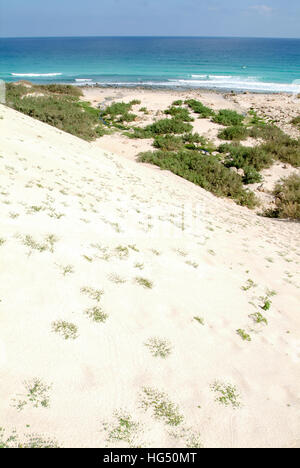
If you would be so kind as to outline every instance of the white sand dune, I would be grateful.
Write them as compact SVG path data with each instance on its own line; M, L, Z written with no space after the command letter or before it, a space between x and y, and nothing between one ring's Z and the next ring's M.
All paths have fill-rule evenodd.
M57 440L61 447L91 447L141 445L148 447L178 447L199 445L199 439L205 447L300 447L300 284L299 279L300 245L299 224L262 218L227 201L219 199L188 182L167 172L126 160L100 149L97 143L88 143L0 105L0 200L1 218L0 243L0 425L8 436L15 428L22 441L27 433L37 433ZM146 386L166 394L169 401L177 405L178 427L171 426L166 415L140 404ZM171 353L165 359L153 356L145 343L154 336L171 343ZM78 338L66 340L52 329L52 324L60 319L78 326ZM233 408L234 396L226 395L228 406L216 400L221 394L212 390L215 382L234 386L239 407ZM117 437L115 410L131 415L132 419L122 436ZM102 323L94 322L84 311L97 306L108 318ZM31 388L36 378L46 387L27 396L26 381ZM90 297L81 288L91 288L104 291L100 298ZM255 323L250 315L261 312L269 323ZM241 328L252 338L246 342L235 332ZM265 311L261 307L269 301L272 307ZM143 285L139 284L136 278L148 280ZM203 325L193 318L203 318Z

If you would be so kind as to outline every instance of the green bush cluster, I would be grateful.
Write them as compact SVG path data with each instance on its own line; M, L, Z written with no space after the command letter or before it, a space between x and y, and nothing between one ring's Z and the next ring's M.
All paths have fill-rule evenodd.
M121 102L119 103L113 103L109 106L102 112L102 116L113 123L116 122L116 123L131 122L135 120L137 116L130 112L134 104L140 104L140 101L134 100L128 103Z
M146 133L152 136L166 134L181 134L192 131L192 125L181 120L176 118L169 119L162 119L149 125L145 129Z
M153 147L168 151L175 151L180 149L184 146L183 140L181 137L173 135L158 135L154 137Z
M259 171L265 168L270 167L273 161L273 157L260 146L252 147L246 147L241 145L231 144L224 144L219 147L219 151L222 153L230 153L230 155L225 157L224 163L228 167L233 167L245 169L245 167L250 166Z
M181 120L185 122L191 122L195 120L191 117L187 108L185 108L177 106L173 106L171 107L165 111L165 114L170 115Z
M300 129L300 115L298 116L293 119L292 119L291 123Z
M236 125L234 126L230 126L219 132L218 136L220 139L227 140L239 140L237 141L248 139L246 138L250 135L249 134L247 127L240 125Z
M216 123L226 126L236 126L241 125L244 120L244 116L240 114L239 114L235 111L226 109L222 109L213 117L213 121Z
M86 140L92 140L100 136L105 132L105 128L100 124L98 116L99 112L87 103L78 101L78 92L82 92L73 86L61 85L53 85L37 86L33 85L31 89L21 85L7 84L7 104L16 110L48 124ZM37 96L27 95L36 92L42 92L45 96Z
M287 218L294 219L300 221L300 176L296 174L293 174L276 185L273 193L275 197L275 202L276 206L275 210L269 210L264 214L271 217L282 218Z
M185 101L185 104L189 106L193 111L194 112L198 114L202 118L208 118L214 115L214 111L211 109L203 105L200 101L194 99L190 99Z
M247 206L251 209L256 205L257 201L253 193L248 191L243 188L242 179L239 175L233 173L218 160L218 158L210 155L200 155L198 151L182 150L177 152L157 150L159 151L141 153L139 157L140 161L154 164L158 166L162 169L169 170L178 175L196 184L220 197L228 197L234 199L238 204Z

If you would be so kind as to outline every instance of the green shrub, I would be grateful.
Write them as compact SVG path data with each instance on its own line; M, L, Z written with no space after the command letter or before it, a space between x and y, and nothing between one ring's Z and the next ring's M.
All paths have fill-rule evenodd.
M141 102L134 101L129 102L131 103L126 103L122 102L118 103L114 103L109 106L102 112L102 116L109 120L113 122L120 122L118 123L127 122L131 122L135 120L136 116L136 115L129 112L134 104L138 104Z
M266 123L263 118L258 116L256 112L252 109L249 111L249 115L251 116L250 122L249 123L253 125L262 125L260 126L266 125Z
M185 122L190 122L195 120L190 116L188 109L180 107L173 106L171 107L165 111L165 114L170 115L176 118Z
M257 139L262 139L266 141L274 141L279 139L277 138L281 138L284 134L285 135L279 128L274 125L266 124L259 124L252 126L248 131L250 137Z
M228 197L234 199L238 204L245 205L252 208L256 205L257 201L253 193L247 191L243 188L242 179L239 175L233 173L220 162L217 157L202 155L195 151L182 150L176 153L168 151L160 151L141 153L139 157L139 161L155 164L163 169L168 170L196 184L220 197Z
M156 135L169 134L181 134L189 132L192 130L192 125L181 121L175 118L169 119L162 119L149 125L145 128L146 133L151 134L152 136Z
M227 144L223 144L225 145L220 145L219 150L222 153L230 153L230 156L226 156L224 163L225 163L226 167L233 167L245 169L251 166L257 171L270 167L273 161L272 156L265 150L261 146L255 147L245 147L241 145Z
M185 101L185 104L189 106L195 113L199 114L201 118L207 118L214 115L214 111L211 109L203 105L201 102L194 99L190 99Z
M170 151L174 151L178 150L183 147L183 139L180 137L173 135L168 134L170 135L156 135L154 141L153 146L160 149Z
M182 136L184 143L189 143L200 144L205 145L207 142L206 138L202 136L197 133L187 133Z
M213 122L226 126L240 126L244 120L244 116L240 114L239 114L235 111L226 109L222 109L224 110L220 110L213 118Z
M270 155L275 160L279 160L285 163L288 163L295 167L300 167L300 140L292 139L287 135L283 134L281 137L273 141L269 141L262 145L262 149Z
M67 95L75 97L79 97L83 96L82 90L79 87L71 85L55 84L49 84L47 85L43 85L39 87L42 92L49 92L55 94L60 94Z
M300 128L300 115L296 117L293 119L292 119L291 123L296 126Z
M276 209L265 213L266 215L271 217L286 218L300 220L300 175L293 174L276 185L273 193L275 197Z
M253 167L251 166L247 166L243 168L245 174L243 178L243 183L246 184L250 184L262 182L262 178L261 174Z
M183 103L183 101L181 100L175 100L172 104L172 106L181 106Z
M248 136L248 131L246 127L241 125L234 125L236 126L231 126L226 128L220 132L219 132L218 136L220 139L229 140L245 140Z
M73 95L68 94L74 91L67 89L67 94L63 94L63 90L66 90L66 86L54 85L39 86L38 90L46 92L45 96L27 96L28 92L32 92L37 91L37 87L29 88L9 84L7 87L7 104L16 110L48 124L86 140L91 140L99 137L99 133L105 132L105 128L100 123L98 118L99 112L87 103L78 101ZM71 86L72 90L77 88ZM51 91L49 92L49 86Z

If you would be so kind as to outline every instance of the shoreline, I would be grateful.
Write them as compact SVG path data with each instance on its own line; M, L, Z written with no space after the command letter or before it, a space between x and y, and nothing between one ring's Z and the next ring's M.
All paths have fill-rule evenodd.
M55 84L76 86L83 90L94 89L123 89L135 91L142 90L147 90L161 92L165 91L168 92L190 92L192 91L204 93L209 93L213 92L221 95L225 94L240 95L246 94L263 95L273 95L278 96L282 95L287 96L300 96L300 92L280 91L253 90L228 88L206 87L192 86L152 85L143 84L139 85L137 84L131 85L125 84L101 84L95 83L91 84L85 83L80 83L65 81L31 81L29 75L26 79L25 75L23 80L21 75L18 80L2 80L6 84L17 84L21 82L24 82L39 86ZM286 83L290 85L291 83Z
M158 85L157 86L151 85L136 85L132 86L128 85L119 85L109 84L105 85L101 84L101 85L96 84L90 85L82 85L74 83L65 83L61 82L55 84L70 84L73 86L77 86L84 90L92 88L101 89L125 89L132 90L136 91L141 90L174 92L176 91L180 92L184 92L197 91L203 93L212 93L212 92L223 95L225 94L236 95L250 94L259 95L277 95L300 96L300 93L296 93L281 91L264 91L242 90L235 90L231 88L221 88L193 87L175 86L177 87Z

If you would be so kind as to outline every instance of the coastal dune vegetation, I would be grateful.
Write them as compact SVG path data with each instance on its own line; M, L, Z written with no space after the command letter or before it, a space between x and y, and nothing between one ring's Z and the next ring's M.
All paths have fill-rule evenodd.
M290 447L299 443L299 352L296 341L299 324L299 224L260 217L236 204L250 203L252 195L243 179L247 175L244 160L260 174L270 162L272 156L259 148L267 139L250 148L226 139L221 143L202 135L202 128L209 124L184 104L164 100L160 114L142 119L138 112L142 104L133 104L133 94L119 107L110 102L99 111L76 95L72 88L33 88L24 86L29 103L25 110L48 119L56 115L50 107L49 115L40 113L40 99L52 99L66 106L57 118L63 128L67 106L80 108L79 122L74 121L72 132L82 131L79 124L85 119L85 130L95 125L115 134L83 139L32 118L0 104L0 186L1 218L0 251L3 262L0 304L1 327L0 354L3 383L0 387L1 416L0 427L0 448L109 447L119 448L148 447L192 448L205 447ZM278 184L274 217L299 218L299 177L296 173ZM151 149L143 158L169 171L154 170L102 147L106 139L111 146L114 136L129 146L133 143L137 154L143 148ZM167 114L173 106L185 108L198 125L180 132L180 125L192 125L183 112ZM149 139L129 140L124 133L133 134L136 128L151 135ZM248 113L239 125L255 127ZM139 115L131 123L122 118L125 114ZM21 95L15 105L23 106ZM13 98L8 95L8 103L13 107ZM217 198L207 191L232 200ZM215 123L216 133L223 128Z
M259 206L259 200L247 185L262 182L261 170L270 168L277 160L297 168L300 166L300 140L289 136L273 123L266 121L252 109L245 115L229 109L222 109L215 111L196 99L176 100L164 112L164 116L145 126L137 126L137 114L132 111L134 106L141 105L141 101L136 99L129 102L114 102L101 109L95 108L88 102L82 100L82 92L80 88L68 85L36 85L21 83L7 85L7 105L21 112L88 141L94 140L104 135L119 131L125 136L131 139L151 139L155 150L140 153L138 160L157 165L162 169L171 171L220 197L228 197L238 204L252 209ZM294 175L293 183L281 181L280 187L287 187L289 202L279 197L278 186L273 191L276 202L275 210L262 210L263 215L299 219L299 207L300 201L297 186L300 175ZM225 141L217 146L193 130L192 122L197 119L207 119L224 127L218 134L218 139ZM253 146L246 146L241 143L250 137L259 143ZM296 209L278 209L277 205L282 206L292 202ZM291 120L294 127L299 127L299 116ZM141 108L143 112L148 110Z

